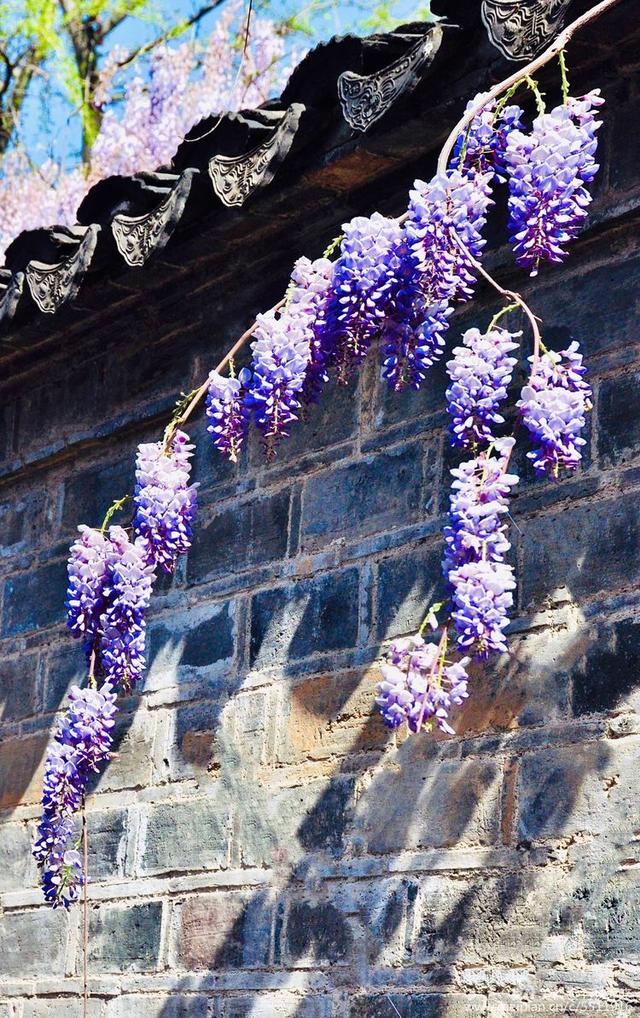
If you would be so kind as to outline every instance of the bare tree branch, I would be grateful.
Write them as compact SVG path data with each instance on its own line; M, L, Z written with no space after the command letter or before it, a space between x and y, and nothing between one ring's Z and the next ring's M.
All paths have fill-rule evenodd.
M206 4L199 9L194 15L158 36L153 40L142 45L133 51L123 60L118 63L118 67L123 67L133 62L134 60L152 50L159 45L171 38L182 33L200 21L207 15L223 4L226 0L212 0L212 2Z

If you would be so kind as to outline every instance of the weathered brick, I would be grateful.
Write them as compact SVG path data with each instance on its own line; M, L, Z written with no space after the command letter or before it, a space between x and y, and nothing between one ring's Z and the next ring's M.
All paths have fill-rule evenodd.
M640 525L640 508L636 495L628 495L594 505L574 505L558 513L519 523L523 533L524 559L522 569L523 607L539 610L545 602L568 597L578 600L601 591L614 591L617 587L634 583L640 575L640 543L635 536Z
M640 374L636 372L629 375L606 379L600 385L598 401L599 451L602 462L606 465L623 463L637 454L640 446Z
M205 700L192 705L181 706L171 711L167 721L168 735L163 751L161 763L163 777L173 781L196 776L202 781L215 776L221 764L220 735L219 729L222 722L223 703L218 700Z
M207 998L198 994L190 995L180 991L179 995L166 996L132 995L123 995L107 1003L106 1018L170 1018L208 1018L209 1014Z
M603 885L595 888L588 905L584 923L586 936L585 953L588 960L597 962L621 960L640 961L640 875L635 867L620 874L616 874Z
M49 999L31 999L24 1002L22 1018L68 1018L70 1011L78 999L73 997L55 1000ZM100 1018L103 1012L103 1006L102 1001L94 997L88 1001L88 1018Z
M159 688L166 685L173 685L178 681L180 667L208 668L207 675L212 675L216 666L223 673L234 654L235 614L236 607L234 602L218 603L178 615L172 614L170 619L161 619L149 625L148 654L149 667L146 688Z
M308 901L296 901L290 905L287 916L285 940L287 956L292 964L298 964L305 967L319 965L332 965L346 963L352 950L353 934L347 918L330 902L315 903Z
M502 776L500 767L494 760L438 761L433 743L422 743L418 740L408 740L397 755L390 757L387 764L378 768L365 800L361 800L358 806L355 827L373 853L395 852L417 847L439 848L465 844L493 844L497 838L500 825L499 799Z
M444 597L444 583L441 570L442 546L440 540L437 545L427 546L422 545L407 553L383 559L378 568L377 636L379 640L389 639L418 629L430 604Z
M253 597L251 612L251 667L267 666L287 660L296 660L312 654L351 647L356 643L358 628L358 573L355 568L338 573L331 573L312 580L300 581L295 585L262 591Z
M381 678L378 668L372 667L363 675L361 671L315 676L290 684L281 722L277 727L277 754L280 761L289 763L309 759L319 760L351 751L378 750L383 749L390 735L372 713L372 703L375 696L376 684Z
M429 457L425 476L423 462L426 452L422 445L415 443L342 467L313 475L307 483L304 492L301 531L302 550L315 549L333 540L362 536L408 524L426 512L425 502L427 498L423 484L430 492L435 482L435 456Z
M518 805L518 834L522 840L564 837L582 831L597 833L623 828L627 817L637 816L633 790L634 756L640 745L640 739L632 737L622 742L592 743L554 749L547 749L525 756L521 761L517 787Z
M334 1014L330 998L317 994L311 995L307 992L302 996L283 991L274 993L260 993L222 998L219 1002L219 1018L333 1018Z
M87 669L85 655L79 642L72 641L67 633L63 636L64 643L60 648L52 650L48 656L46 664L46 672L44 684L43 705L45 712L54 712L60 708L69 690L72 685L82 685L86 677Z
M183 871L225 868L228 860L229 828L228 807L209 798L180 803L165 804L150 808L148 813L141 870L145 874L150 874L171 871Z
M113 732L113 749L115 756L90 786L103 791L135 787L145 787L150 783L153 763L153 743L156 717L139 705L138 710L119 713Z
M32 839L30 831L24 824L14 823L4 823L1 830L0 845L0 891L23 890L37 881L37 870L31 855Z
M66 935L68 918L62 909L54 911L48 908L42 908L35 911L20 913L5 914L0 920L0 955L2 959L2 973L5 978L22 979L32 976L41 976L44 971L50 976L62 976L64 972L64 962Z
M157 968L161 936L162 902L146 902L122 907L102 904L91 909L89 924L89 960L92 970L102 972L150 971Z
M91 881L108 880L122 875L124 871L126 840L127 832L126 828L127 814L125 809L119 809L104 811L91 810L91 800L87 815L88 826L89 862L88 867Z
M484 996L467 993L418 993L379 993L357 997L353 1000L349 1014L351 1018L388 1018L395 1013L393 1007L404 1018L480 1018L484 1018L486 1011L486 1000Z
M640 672L640 625L634 618L608 625L604 623L589 627L589 635L592 642L574 670L571 697L573 712L578 716L591 713L600 713L617 710L624 706L634 706L636 699L637 677Z
M178 966L189 970L215 970L226 967L241 968L263 966L268 963L272 920L272 902L268 892L259 891L252 895L234 892L203 895L188 899L181 909L177 953Z
M232 573L281 558L286 554L287 546L289 509L289 491L282 491L272 496L222 509L208 521L203 521L196 530L192 548L188 555L187 576L190 584L227 573Z
M5 581L4 588L4 603L2 621L2 635L7 636L14 636L27 631L39 629L63 621L65 612L64 604L67 581L66 561L39 567L29 572L16 574Z
M14 806L21 802L37 802L41 796L42 762L49 737L48 731L42 731L23 738L6 738L0 742L0 809Z
M0 662L0 718L4 721L15 721L32 715L35 711L38 682L38 664L39 660L37 655L24 655L14 658L6 658Z
M118 461L105 464L100 463L85 470L71 474L65 482L63 507L61 524L65 531L74 531L80 523L96 527L100 526L107 510L114 500L121 498L133 489L134 475L133 444L126 455ZM123 517L125 519L130 506L125 506ZM112 521L120 522L119 516Z

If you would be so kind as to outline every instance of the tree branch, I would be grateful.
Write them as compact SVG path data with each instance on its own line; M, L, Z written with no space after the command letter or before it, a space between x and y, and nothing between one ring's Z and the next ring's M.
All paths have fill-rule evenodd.
M200 21L207 15L223 4L226 0L212 0L212 2L206 4L202 7L193 16L161 34L154 39L140 46L134 50L123 60L118 63L119 68L126 66L153 49L172 38L181 34L189 28L192 27Z

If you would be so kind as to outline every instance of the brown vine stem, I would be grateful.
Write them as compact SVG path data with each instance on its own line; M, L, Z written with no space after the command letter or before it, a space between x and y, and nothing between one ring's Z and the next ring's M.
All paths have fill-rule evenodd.
M603 0L569 24L557 37L546 50L523 68L516 71L509 77L496 85L467 111L453 129L444 144L439 157L437 169L438 173L445 173L450 156L458 137L467 126L485 106L525 78L530 77L563 51L576 33L618 4L621 0Z
M83 897L83 1018L88 1018L88 1003L89 999L88 978L88 954L89 940L88 917L88 828L86 810L86 801L83 797L82 810L83 859L84 878Z
M166 441L167 445L176 429L186 422L208 390L209 383L208 376L198 389L194 393L186 408L173 422L170 430L167 435ZM221 373L255 332L258 326L256 320L240 337L214 369L216 373ZM283 298L264 314L273 313L281 309L285 303L285 298Z

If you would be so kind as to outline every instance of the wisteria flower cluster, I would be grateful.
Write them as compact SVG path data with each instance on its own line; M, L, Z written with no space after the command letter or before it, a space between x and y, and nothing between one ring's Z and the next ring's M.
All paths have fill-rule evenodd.
M453 419L450 427L453 445L468 449L490 442L494 435L494 428L504 423L504 417L498 412L506 397L517 359L508 355L519 347L514 335L504 329L494 328L483 334L476 328L467 331L462 338L462 346L454 348L453 358L446 364L451 382L446 394L449 412Z
M455 663L448 662L446 656L446 640L440 643L426 642L421 634L393 641L381 668L383 679L379 684L376 702L387 726L394 729L405 723L414 734L434 724L445 734L455 734L448 720L453 705L460 705L468 696L468 679L466 668L470 659L464 658Z
M33 850L34 856L42 871L42 882L45 899L55 907L62 904L66 907L77 898L84 880L82 856L74 818L82 806L89 779L109 757L116 710L116 694L108 681L100 689L72 687L69 696L69 706L66 714L59 724L46 757L43 787L42 816Z
M601 124L592 112L604 102L597 90L579 100L572 99L548 113L541 114L535 119L530 135L516 129L509 133L504 158L509 178L509 199L510 233L518 264L531 269L531 276L537 275L541 261L561 262L566 255L566 244L576 236L587 214L586 210L592 199L587 187L593 180L598 169L595 157L597 146L596 133Z
M160 566L164 572L172 572L178 556L184 554L191 545L193 520L197 511L197 486L189 484L191 466L190 461L194 449L184 431L176 430L167 449L162 442L140 444L136 464L136 486L134 497L136 508L134 528L145 544L147 563Z
M527 454L538 476L548 475L557 478L562 469L572 472L576 470L582 458L582 449L586 443L581 433L585 425L585 415L591 408L591 388L584 378L585 368L578 344L574 340L567 349L560 352L547 351L534 364L534 358L530 358L533 365L529 384L523 388L518 405L523 423L534 441L540 443L538 447Z

